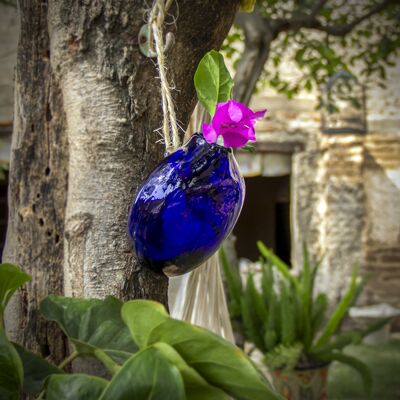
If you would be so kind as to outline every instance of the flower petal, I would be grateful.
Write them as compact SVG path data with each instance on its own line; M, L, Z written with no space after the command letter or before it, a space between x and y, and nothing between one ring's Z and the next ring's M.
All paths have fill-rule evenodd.
M237 133L237 132L230 131L223 135L224 145L226 147L233 147L235 148L244 146L248 141L247 137Z
M203 135L208 143L215 143L217 140L218 135L212 124L208 124L204 123L202 125L202 129Z
M260 119L264 117L264 116L267 111L267 109L259 111L253 113L253 117L250 119Z
M228 110L229 118L230 118L232 122L240 122L243 118L244 114L243 111L247 111L243 109L246 108L244 105L233 100L228 101Z
M216 111L213 117L212 122L213 127L218 133L221 128L221 125L225 124L230 121L229 110L229 102L224 102L226 103L218 103L216 107Z

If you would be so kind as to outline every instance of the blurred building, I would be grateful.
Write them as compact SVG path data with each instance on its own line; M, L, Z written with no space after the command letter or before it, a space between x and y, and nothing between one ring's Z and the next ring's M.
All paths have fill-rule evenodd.
M252 109L268 108L268 117L257 125L256 153L238 152L237 157L246 180L247 191L245 205L235 231L238 256L255 261L259 258L255 243L259 238L275 250L277 254L295 268L300 268L302 260L302 242L306 241L312 255L317 258L323 257L321 277L318 288L327 292L331 299L336 299L341 295L355 263L360 265L362 271L370 277L360 302L371 304L385 302L400 307L400 114L400 59L397 66L388 71L387 90L376 87L372 82L367 86L365 116L363 104L351 111L352 105L341 101L341 109L331 115L325 111L317 109L317 93L309 94L305 93L290 101L267 90L254 97ZM368 125L363 127L365 117ZM325 114L325 121L320 117Z

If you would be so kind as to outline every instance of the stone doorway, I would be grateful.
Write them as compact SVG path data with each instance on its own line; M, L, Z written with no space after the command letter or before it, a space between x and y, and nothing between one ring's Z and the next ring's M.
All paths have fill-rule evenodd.
M270 177L261 176L245 178L246 184L246 200L238 222L234 230L234 234L236 237L236 248L238 257L248 259L254 262L259 259L259 253L256 244L256 240L262 240L268 247L273 248L277 255L290 265L291 255L291 232L290 209L290 175Z

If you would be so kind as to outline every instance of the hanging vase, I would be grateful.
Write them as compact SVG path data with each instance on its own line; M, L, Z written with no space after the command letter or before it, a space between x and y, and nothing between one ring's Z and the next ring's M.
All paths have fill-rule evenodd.
M231 149L213 143L209 145L201 134L195 133L183 147L168 156L154 169L141 186L135 198L129 214L128 226L130 236L134 244L137 256L141 263L158 272L171 276L181 275L199 266L213 254L232 230L239 216L244 201L245 185Z

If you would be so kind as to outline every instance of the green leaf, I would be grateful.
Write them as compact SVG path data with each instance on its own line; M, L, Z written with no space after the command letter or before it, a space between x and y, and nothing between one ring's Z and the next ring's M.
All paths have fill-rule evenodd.
M13 343L14 346L22 362L24 375L23 382L23 392L34 396L40 392L47 377L53 374L61 374L64 372L38 355L28 350L17 344Z
M228 70L225 65L223 56L219 52L212 50L204 55L199 64L195 73L194 82L197 94L199 100L211 115L212 117L215 112L217 103L228 101L231 97L233 82Z
M265 306L261 297L255 287L253 277L251 273L248 273L246 288L242 298L241 305L242 317L246 335L249 341L253 342L261 351L266 351L262 329L266 323L267 317Z
M265 324L267 317L267 310L263 301L263 299L261 295L256 288L254 281L254 277L252 273L248 273L247 285L247 289L252 300L252 304L260 322L261 322L261 326Z
M271 351L265 354L264 362L270 370L275 370L279 369L292 370L297 364L302 354L304 349L302 344L297 342L289 346L285 346L281 344L277 346Z
M21 389L23 381L23 369L22 364L17 352L12 344L8 340L3 329L0 327L0 400L15 400L19 399L19 393Z
M266 341L265 343L268 350L270 350L274 347L275 343L273 342L277 342L280 338L279 334L281 329L280 326L281 326L280 319L281 321L280 312L280 306L277 299L277 295L273 291L270 299L269 310L267 318L266 330L267 332L271 331L275 332L275 338L273 341L274 336L270 336L268 340L268 345ZM266 339L266 334L265 337Z
M351 305L353 300L357 293L358 288L357 281L357 273L354 267L351 280L350 285L346 293L336 308L317 341L315 346L317 349L327 344L332 336L336 331Z
M17 267L11 264L4 263L0 265L0 320L1 318L0 324L2 324L2 317L5 308L9 300L14 292L25 283L29 281L32 278L26 274Z
M272 263L279 271L283 276L285 278L295 287L297 287L298 283L296 279L290 272L290 270L287 264L283 262L283 261L264 245L261 241L257 241L257 245L259 250L263 257L264 257Z
M120 369L113 377L111 381L100 398L100 400L129 400L133 399L148 400L185 400L185 392L182 377L177 367L171 364L162 354L160 350L154 347L148 347L132 356Z
M226 255L224 250L222 246L220 247L219 253L221 264L223 270L228 292L228 305L230 314L233 318L241 316L241 298L243 294L242 291L242 284L240 275L238 269L233 266L230 266Z
M348 332L343 332L339 334L329 343L321 348L315 353L310 353L318 358L318 354L322 354L328 352L336 350L341 350L345 347L351 344L359 344L361 341L363 336L361 332L355 331L346 331Z
M273 275L272 264L268 262L265 262L261 257L262 277L262 291L264 300L268 303L272 302L271 301L272 296L274 295L273 290L274 279Z
M328 301L327 297L325 293L319 293L316 298L314 302L313 310L312 311L312 323L313 335L315 336L322 323L324 320L325 313L327 309L328 305Z
M244 304L247 309L247 311L251 317L253 325L252 329L253 329L254 344L257 346L260 351L265 352L266 350L264 340L263 332L263 328L267 323L267 309L261 295L257 290L255 286L253 274L249 273L247 278L247 282L246 289L244 297Z
M295 317L293 303L290 294L289 290L283 281L281 287L280 299L281 321L281 341L283 345L289 347L294 343L296 334L295 323Z
M121 318L121 308L123 303L119 300L110 296L103 300L93 299L81 299L50 295L46 297L40 305L40 309L45 318L49 320L56 321L64 332L75 346L77 351L81 354L93 355L96 348L111 350L119 350L134 353L137 349L128 330Z
M235 346L218 336L202 328L180 321L169 319L154 329L149 338L149 343L164 342L170 345L176 350L189 366L195 369L208 383L221 389L226 393L239 400L259 400L280 399L281 397L274 393L264 376L258 371L246 355Z
M257 328L256 323L254 319L254 312L251 307L248 296L244 296L241 300L241 316L243 324L244 332L246 340L253 343L258 347L259 342Z
M359 360L353 357L343 353L339 352L329 352L319 356L319 358L325 361L337 361L348 365L356 370L360 375L363 381L367 396L369 399L371 394L372 388L372 378L371 373L369 369L366 364Z
M267 352L271 351L276 345L277 343L277 338L278 340L277 334L275 330L266 330L264 336L264 341Z
M128 327L133 339L137 343L140 348L146 347L148 343L148 338L153 329L169 318L169 317L163 305L157 302L148 300L133 300L124 304L121 311L122 318Z
M303 331L302 333L302 337L306 352L308 350L311 344L312 338L312 329L311 322L312 306L313 284L313 280L312 271L310 263L308 250L304 241L303 244L303 269L301 275L299 289L299 293L301 301L301 315Z
M57 375L51 375L47 384L46 393L46 400L98 400L104 389L107 387L108 381L99 377L82 374L69 374Z
M161 352L165 358L169 360L169 362L177 367L182 376L185 386L186 400L225 400L229 397L221 390L208 384L206 380L194 369L190 367L174 348L165 343L155 343L153 346Z

